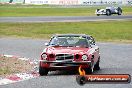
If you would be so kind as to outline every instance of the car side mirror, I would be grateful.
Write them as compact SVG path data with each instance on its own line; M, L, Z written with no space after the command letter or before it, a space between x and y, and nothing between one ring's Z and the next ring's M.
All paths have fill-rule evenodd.
M90 44L95 45L96 45L94 40L89 40Z
M49 44L50 43L45 43L45 46L48 46Z

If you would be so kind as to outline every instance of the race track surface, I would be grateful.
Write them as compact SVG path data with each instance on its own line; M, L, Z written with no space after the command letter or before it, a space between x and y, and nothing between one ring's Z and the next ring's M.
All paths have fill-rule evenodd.
M61 72L59 71L55 72L49 72L51 73L47 76L40 76L36 78L31 79L24 81L19 82L11 84L5 85L0 86L0 88L80 88L78 87L85 88L132 88L132 83L128 84L86 84L83 86L78 85L76 81L76 73L71 73L64 71ZM106 43L96 43L99 45L100 49L101 56L101 60L100 67L101 65L101 70L93 72L95 73L93 74L128 74L132 75L132 44ZM45 46L44 45L45 42L48 42L45 40L23 39L5 38L0 38L0 54L8 54L22 56L29 58L33 60L38 60L39 57L41 52Z
M89 21L98 21L113 20L132 20L132 16L45 16L43 17L0 17L0 22L74 22Z

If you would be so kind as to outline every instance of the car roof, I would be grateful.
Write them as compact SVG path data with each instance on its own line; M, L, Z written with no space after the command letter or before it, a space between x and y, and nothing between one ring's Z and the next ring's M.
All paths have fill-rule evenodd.
M77 36L88 37L92 37L90 35L82 34L57 34L53 35L53 37L57 37L66 36Z

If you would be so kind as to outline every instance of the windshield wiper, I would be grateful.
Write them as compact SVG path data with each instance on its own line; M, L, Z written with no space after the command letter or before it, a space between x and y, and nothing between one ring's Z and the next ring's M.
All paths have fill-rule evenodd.
M55 44L49 44L52 46L61 46L63 45Z
M59 46L59 44L49 44L52 46Z

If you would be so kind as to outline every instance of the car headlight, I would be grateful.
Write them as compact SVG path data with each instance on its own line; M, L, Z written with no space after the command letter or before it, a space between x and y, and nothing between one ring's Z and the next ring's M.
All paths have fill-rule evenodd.
M47 58L47 54L43 53L45 54L41 54L43 55L41 56L43 60L46 60Z
M87 60L88 56L86 55L82 55L82 59L85 60Z

